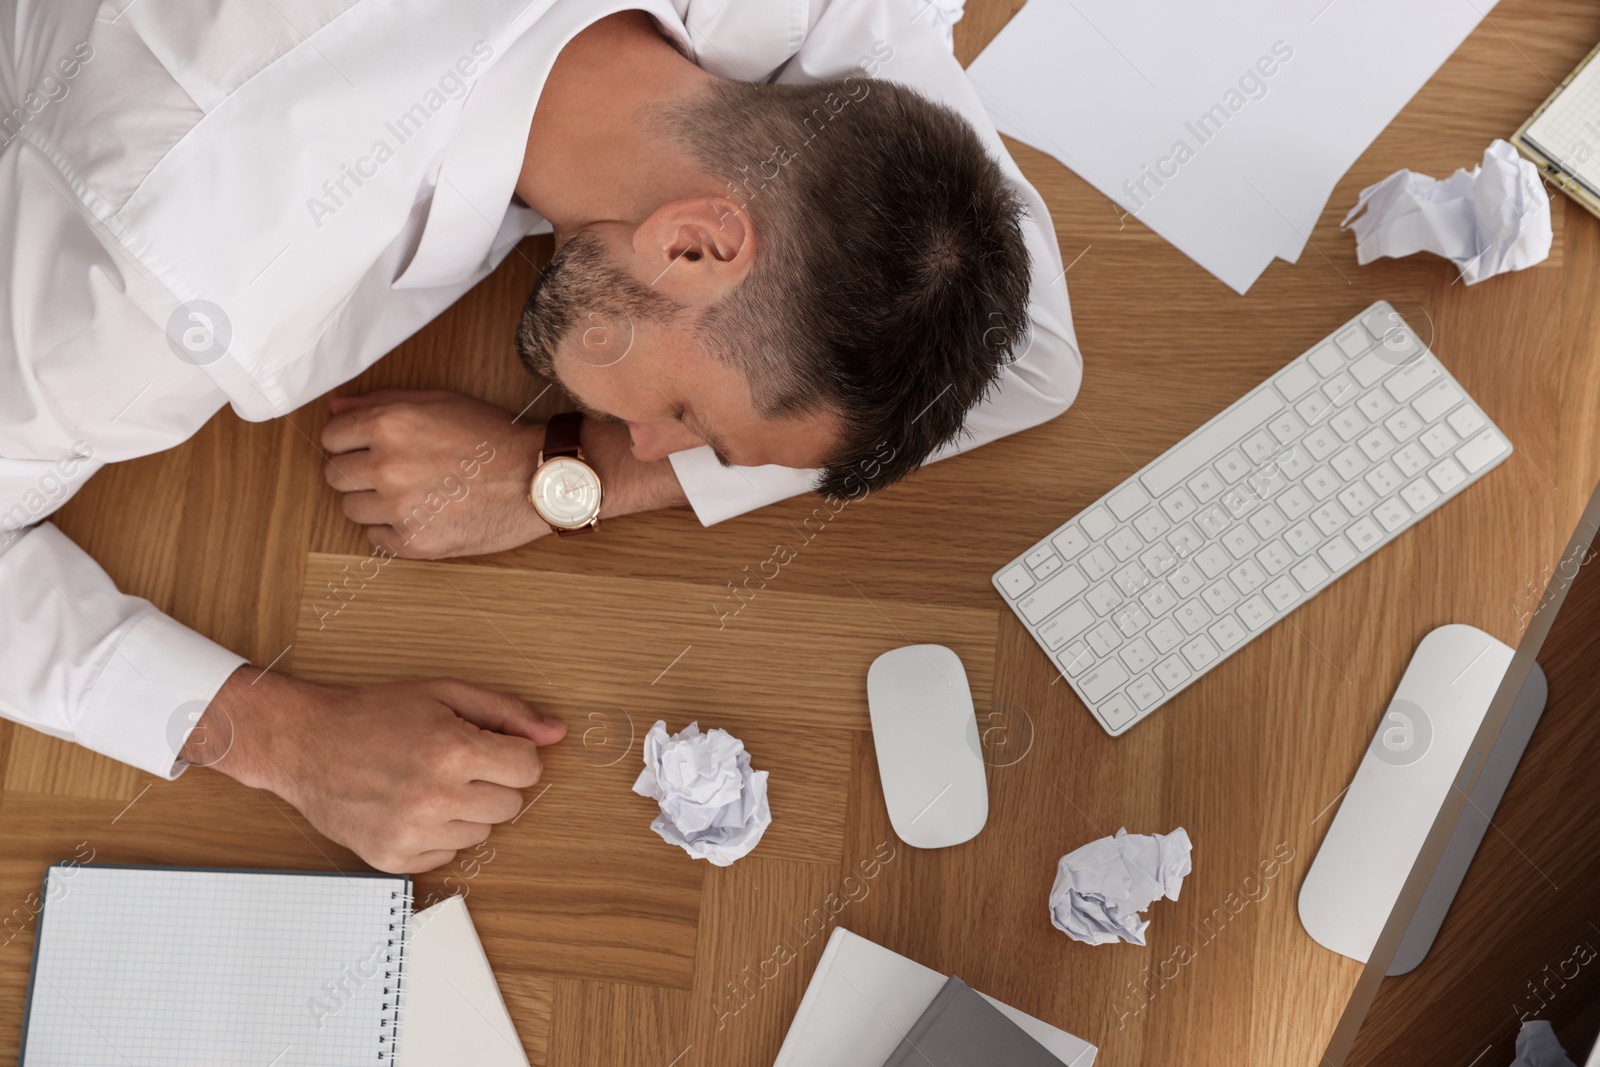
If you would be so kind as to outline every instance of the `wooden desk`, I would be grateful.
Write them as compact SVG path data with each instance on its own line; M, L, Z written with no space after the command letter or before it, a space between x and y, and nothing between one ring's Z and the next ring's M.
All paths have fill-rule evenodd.
M1236 296L1055 162L1020 144L1014 153L1053 207L1087 373L1078 403L1055 422L979 450L831 515L798 498L706 531L685 511L614 522L602 535L450 564L392 563L322 623L317 605L367 546L322 483L313 440L328 413L320 402L270 424L248 425L223 412L182 448L102 472L57 519L121 584L259 663L319 681L354 682L443 673L515 690L573 723L526 815L492 835L493 856L419 877L419 897L464 890L529 1055L537 1064L707 1067L771 1062L831 924L839 923L1097 1043L1103 1065L1314 1065L1359 970L1306 937L1293 907L1300 880L1417 640L1444 621L1471 622L1509 642L1600 473L1599 221L1556 196L1554 254L1537 268L1467 289L1447 263L1425 256L1356 267L1352 240L1335 225L1360 188L1404 165L1436 176L1475 162L1489 140L1513 130L1600 35L1600 10L1578 0L1505 0L1339 184L1299 265L1275 264L1245 298ZM991 571L1379 296L1428 329L1444 361L1515 441L1515 457L1120 740L1106 738L989 588ZM18 933L0 946L0 1050L17 1046L33 931L29 902L46 865L89 849L105 861L352 869L359 861L315 834L284 802L200 769L170 785L30 731L0 723L0 901ZM864 699L865 667L880 651L916 640L949 643L967 661L989 746L992 813L987 831L964 847L921 854L895 841L881 800ZM775 825L753 858L725 871L689 861L649 832L650 804L628 792L639 750L622 746L658 718L732 728L771 773ZM1181 824L1193 835L1196 868L1179 901L1155 906L1149 948L1081 946L1050 929L1045 901L1059 855L1116 828L1163 832ZM533 239L465 299L345 391L394 386L461 388L518 410L538 392L512 358L512 326L549 244ZM714 608L782 542L798 554L722 627ZM969 60L1019 5L975 0L957 42Z

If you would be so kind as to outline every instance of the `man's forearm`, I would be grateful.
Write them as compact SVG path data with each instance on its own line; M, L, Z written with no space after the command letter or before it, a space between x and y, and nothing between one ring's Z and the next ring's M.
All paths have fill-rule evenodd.
M602 518L610 518L663 508L687 505L688 501L670 461L665 459L647 462L636 459L632 453L630 435L625 425L587 418L583 422L580 437L587 459L600 475L603 488Z

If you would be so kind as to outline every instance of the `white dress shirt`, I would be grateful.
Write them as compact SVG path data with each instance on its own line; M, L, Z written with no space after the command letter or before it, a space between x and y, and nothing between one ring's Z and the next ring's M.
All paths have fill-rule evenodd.
M967 417L968 435L936 459L1050 419L1070 405L1081 376L1058 248L1045 205L1014 165L949 48L947 24L959 8L910 0L396 0L54 0L26 3L0 26L7 61L0 70L0 246L9 254L0 295L0 714L168 778L184 769L176 755L195 715L243 659L118 590L102 569L46 519L103 464L156 452L186 440L226 403L247 421L277 418L362 372L489 274L524 235L550 231L545 219L511 202L536 101L559 50L582 29L615 10L642 9L702 68L729 78L800 83L866 73L907 84L969 118L1029 209L1025 234L1034 265L1030 340L994 395ZM704 446L670 457L696 515L707 525L809 489L814 473L777 467L724 469Z

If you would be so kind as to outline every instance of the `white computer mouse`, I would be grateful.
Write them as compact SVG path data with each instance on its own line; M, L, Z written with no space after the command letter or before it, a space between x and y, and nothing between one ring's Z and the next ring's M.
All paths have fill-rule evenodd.
M894 831L908 845L920 848L948 847L972 839L985 825L988 813L987 785L975 713L966 673L957 655L946 646L923 644L894 649L878 657L869 668L867 684L872 731L886 803Z

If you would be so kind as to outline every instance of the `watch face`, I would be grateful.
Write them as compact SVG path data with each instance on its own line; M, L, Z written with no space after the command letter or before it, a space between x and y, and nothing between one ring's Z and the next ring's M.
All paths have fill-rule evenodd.
M567 457L549 459L539 467L532 484L531 499L540 516L553 526L566 529L575 529L588 524L598 516L601 504L601 484L595 471L581 460Z

